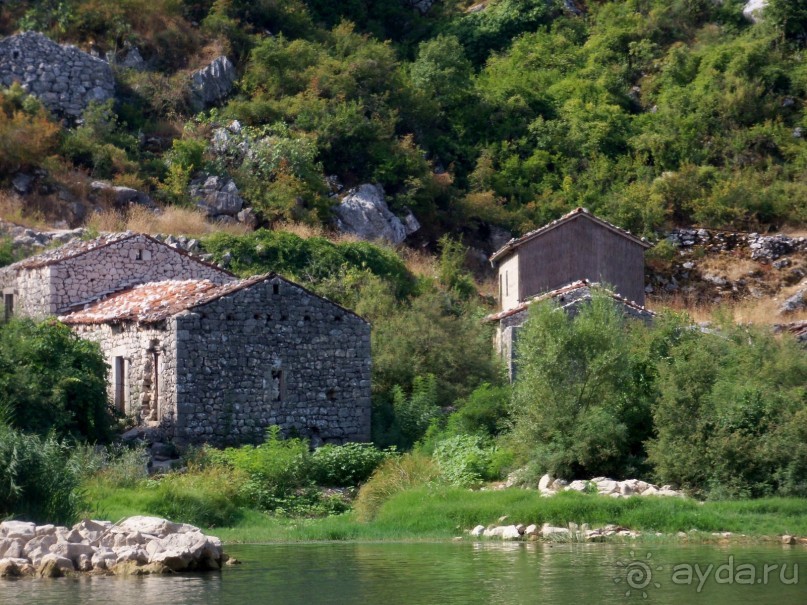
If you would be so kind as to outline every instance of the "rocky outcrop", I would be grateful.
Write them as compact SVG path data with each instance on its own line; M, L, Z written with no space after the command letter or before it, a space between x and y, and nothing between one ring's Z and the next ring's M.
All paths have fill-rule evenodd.
M190 99L191 107L196 111L201 111L222 102L231 92L237 76L234 64L225 56L219 56L211 62L208 66L193 73L191 77L190 90Z
M99 198L104 198L118 208L125 208L132 204L141 205L152 207L154 205L152 200L148 194L129 187L119 186L114 186L108 183L101 181L92 181L90 185L89 200L98 202Z
M566 526L555 526L549 523L544 523L543 525L531 524L491 525L487 527L479 525L468 531L471 537L497 539L508 541L534 541L541 540L551 542L599 542L611 537L628 538L636 538L640 536L640 532L613 524L593 529L587 524L570 523Z
M218 570L226 560L219 538L204 535L199 528L186 524L173 523L165 519L153 517L135 516L114 524L107 521L83 520L71 528L14 521L0 522L0 577L14 577L22 575L37 575L41 577L56 577L75 572L97 572L117 574L181 572L188 571Z
M400 244L406 237L419 229L421 225L410 211L403 219L394 215L387 206L382 186L377 184L363 184L357 188L350 190L334 210L336 217L336 226L340 231L352 234L366 240L385 240L393 244Z
M763 13L768 3L768 0L749 0L745 5L743 9L743 16L749 21L756 24L762 21L763 17Z
M779 313L785 315L802 311L807 310L807 287L804 287L788 298L784 302L779 309Z
M36 97L51 111L72 118L78 118L91 102L101 103L114 97L115 88L113 72L107 63L84 52L73 46L61 46L40 33L26 32L18 35L8 37L0 41L0 83L7 87L18 81L23 88Z
M209 217L215 218L224 216L235 217L241 212L244 206L244 202L235 183L232 179L213 175L205 175L191 182L189 189L190 194L199 208L205 211Z

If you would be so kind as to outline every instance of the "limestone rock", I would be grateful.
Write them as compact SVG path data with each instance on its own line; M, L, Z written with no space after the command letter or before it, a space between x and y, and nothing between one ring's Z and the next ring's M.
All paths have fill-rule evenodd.
M387 206L383 189L380 184L364 184L350 191L334 209L337 228L341 231L353 234L365 240L385 240L396 245L403 242L406 237L420 228L418 221L410 212L403 221L392 213Z
M570 529L563 527L555 527L548 523L542 525L541 534L544 538L548 538L557 539L566 538L570 537Z
M210 217L237 216L243 207L244 202L233 179L210 175L192 181L189 188L191 196L197 203L198 207L205 211Z
M542 492L550 490L550 485L554 482L554 478L549 474L544 474L540 479L538 485L538 489Z
M193 73L191 77L191 106L196 111L200 111L217 104L224 100L231 92L237 76L234 64L225 56L219 56L204 68Z
M807 288L803 288L790 297L786 299L779 309L779 313L784 315L801 311L807 309Z
M36 526L34 523L18 521L5 521L0 524L0 536L10 539L18 538L27 541L35 537L36 533Z
M749 0L745 5L743 9L743 16L749 21L755 24L761 22L763 18L763 13L768 4L768 0Z
M18 35L10 36L0 41L0 82L5 88L18 81L25 90L37 97L49 110L77 119L91 102L102 103L112 98L115 90L114 76L110 67L107 63L84 52L73 46L61 46L39 32L25 32Z
M44 556L37 570L37 574L41 577L60 577L66 572L76 571L74 565L70 559L52 553Z
M483 525L477 525L469 532L471 536L475 537L479 537L483 535L485 528Z
M150 197L145 193L129 187L117 186L101 181L94 181L90 183L90 199L95 200L101 197L109 199L115 206L124 208L132 204L137 204L147 206L153 206L153 202Z

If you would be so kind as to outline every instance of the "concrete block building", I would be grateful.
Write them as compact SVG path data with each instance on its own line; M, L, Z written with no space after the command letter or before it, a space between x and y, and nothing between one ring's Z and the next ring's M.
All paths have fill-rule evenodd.
M99 343L110 367L110 397L117 409L180 444L208 442L219 445L261 441L268 426L277 424L287 433L292 432L311 438L315 443L370 440L370 327L361 317L273 273L240 280L228 272L143 234L123 233L70 244L0 270L5 317L19 315L38 318L55 315L82 337Z

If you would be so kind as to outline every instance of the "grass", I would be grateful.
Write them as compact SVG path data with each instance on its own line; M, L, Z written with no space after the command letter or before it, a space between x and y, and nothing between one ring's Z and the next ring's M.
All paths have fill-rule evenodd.
M209 222L203 212L196 209L173 206L167 207L160 213L156 214L143 207L135 206L125 213L113 210L108 210L91 215L85 226L98 232L131 231L152 234L166 234L196 236L219 232L225 232L237 235L248 233L251 229L241 224L227 225Z
M205 528L229 543L253 543L344 540L351 541L407 541L448 540L461 535L474 526L496 524L501 516L507 516L507 523L548 523L563 526L570 522L587 523L594 527L612 523L648 533L660 532L670 535L697 530L709 537L712 532L730 532L760 539L785 534L807 536L807 500L794 498L777 498L743 501L718 501L701 503L691 500L658 497L615 499L601 496L567 493L544 499L534 490L510 489L495 491L471 491L457 488L426 487L402 491L386 502L372 521L362 522L352 513L312 519L275 517L253 510L243 510L232 525ZM127 488L109 488L97 484L87 487L87 496L95 503L90 512L91 517L115 520L138 514L151 514L154 495L147 490Z

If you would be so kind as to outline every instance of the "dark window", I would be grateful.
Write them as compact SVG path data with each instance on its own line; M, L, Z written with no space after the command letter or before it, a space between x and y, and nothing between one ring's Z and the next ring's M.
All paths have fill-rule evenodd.
M121 356L118 356L114 358L113 373L114 399L115 408L120 412L125 414L126 412L125 374L126 366L125 358Z
M311 321L311 317L309 315L305 315L304 317L304 321Z
M272 287L273 289L273 294L277 295L278 293L279 295L279 284L275 283L274 282Z
M161 407L159 401L160 392L159 391L160 365L160 357L158 351L153 351L153 369L154 373L153 378L153 387L152 391L153 395L152 400L153 409L157 410L158 419L161 419Z
M4 320L9 321L13 317L14 313L14 294L4 294Z
M338 315L334 316L334 321L337 322L341 322L342 320L342 316Z
M136 252L136 260L143 260L143 251L140 249L139 248Z
M335 401L336 399L336 391L334 388L330 388L326 393L327 400L330 401Z

